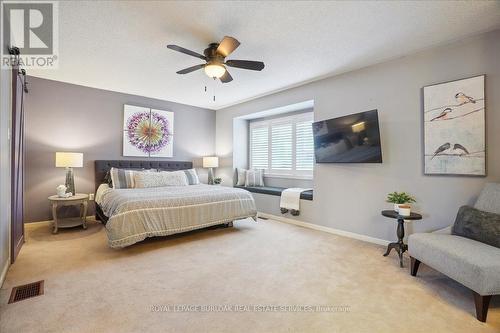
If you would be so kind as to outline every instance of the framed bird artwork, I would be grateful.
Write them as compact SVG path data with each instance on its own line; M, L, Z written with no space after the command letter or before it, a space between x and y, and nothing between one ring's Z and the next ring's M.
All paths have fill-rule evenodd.
M424 105L423 109L424 131L424 173L428 175L451 175L486 176L486 148L485 117L485 74L474 77L427 86L423 88Z

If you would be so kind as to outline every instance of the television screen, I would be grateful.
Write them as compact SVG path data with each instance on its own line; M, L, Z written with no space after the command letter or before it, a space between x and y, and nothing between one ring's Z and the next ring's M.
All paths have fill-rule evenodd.
M382 158L378 114L377 109L365 112L359 113L313 123L314 144L316 163L382 163Z

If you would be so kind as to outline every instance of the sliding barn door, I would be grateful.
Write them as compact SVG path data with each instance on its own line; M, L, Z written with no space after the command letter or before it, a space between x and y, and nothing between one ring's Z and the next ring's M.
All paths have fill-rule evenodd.
M24 102L23 104L24 97L23 82L18 72L18 68L13 68L12 73L12 122L11 141L12 145L11 178L12 182L11 205L12 212L11 216L12 220L11 229L11 262L14 262L24 242L24 186Z

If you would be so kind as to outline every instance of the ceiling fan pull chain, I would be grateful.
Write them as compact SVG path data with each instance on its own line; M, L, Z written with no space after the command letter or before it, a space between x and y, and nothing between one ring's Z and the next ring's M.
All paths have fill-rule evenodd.
M214 84L213 82L213 102L217 101L216 100L216 79L214 76L213 80Z

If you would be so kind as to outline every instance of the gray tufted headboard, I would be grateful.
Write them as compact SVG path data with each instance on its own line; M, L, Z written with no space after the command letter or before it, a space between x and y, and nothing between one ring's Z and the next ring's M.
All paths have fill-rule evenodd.
M190 169L194 166L192 162L182 161L166 161L144 160L95 160L95 188L97 189L103 181L106 174L112 167L120 168L133 169L160 169L170 171L183 170Z

